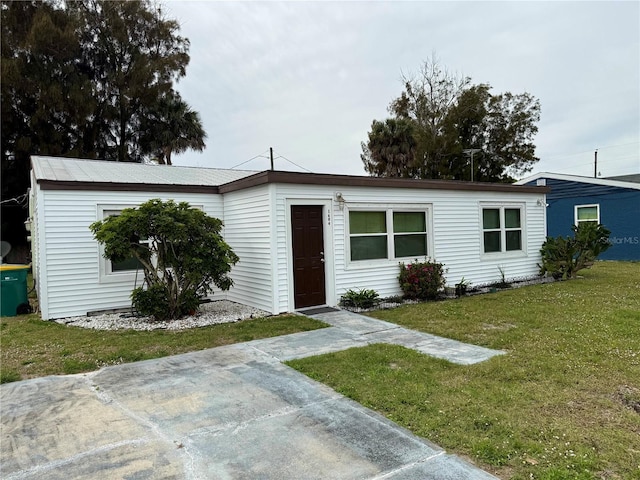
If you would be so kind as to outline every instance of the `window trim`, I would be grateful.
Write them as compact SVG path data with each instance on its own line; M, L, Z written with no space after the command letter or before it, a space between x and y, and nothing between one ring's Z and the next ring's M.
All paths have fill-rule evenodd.
M134 270L112 271L112 262L108 259L104 257L104 245L98 242L99 268L99 279L100 283L105 283L136 282L136 274L140 285L144 279L144 272ZM115 213L121 212L127 208L135 208L139 206L134 204L99 204L97 210L97 219L101 221Z
M596 221L599 225L601 223L600 218L600 204L581 204L579 205L574 205L574 224L576 227L582 222L592 222L595 220L584 220L580 221L578 218L578 210L581 208L589 208L596 207L597 219Z
M426 247L427 253L426 257L433 257L433 253L432 204L378 204L352 203L348 206L344 207L344 215L345 249L346 268L366 268L375 267L383 265L396 264L400 261L414 260L417 256L395 257L395 238L396 234L403 234L406 232L395 232L393 228L393 213L412 212L417 212L425 214L425 232L411 232L416 234L423 233L426 235ZM350 212L360 212L358 211L381 212L385 212L386 224L386 233L366 234L353 234L357 236L378 236L385 235L387 242L387 256L383 258L356 260L351 260Z
M389 258L389 217L385 209L351 209L348 213L346 220L347 225L346 226L349 231L349 261L356 262L378 261ZM351 238L384 238L386 257L352 260L351 255ZM351 213L367 213L365 212L376 213L382 213L384 220L384 231L380 232L358 233L351 233Z
M490 203L480 202L479 207L480 256L490 258L495 257L522 256L527 254L526 213L526 203L494 202ZM485 209L499 209L500 229L484 229L484 222L483 213ZM484 234L489 231L497 231L500 230L500 251L486 252ZM520 229L506 227L506 218L505 209L516 209L520 210ZM520 246L520 250L507 250L507 231L521 231Z
M404 209L395 209L391 211L391 217L393 232L391 233L393 250L394 254L392 258L397 259L409 258L410 257L415 258L415 255L401 257L397 257L395 253L397 248L396 239L401 236L405 237L423 235L425 236L425 247L426 251L425 256L428 256L430 250L428 242L429 237L428 230L428 216L426 211L408 211ZM408 231L395 231L395 213L401 214L402 213L422 213L424 221L424 229L418 232Z

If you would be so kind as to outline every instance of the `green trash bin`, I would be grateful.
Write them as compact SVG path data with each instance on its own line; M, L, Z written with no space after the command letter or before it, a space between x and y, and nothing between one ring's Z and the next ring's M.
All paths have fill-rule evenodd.
M29 269L29 265L2 264L0 267L0 299L1 303L0 308L0 316L16 316L18 313L18 307L29 309L27 286L27 274Z

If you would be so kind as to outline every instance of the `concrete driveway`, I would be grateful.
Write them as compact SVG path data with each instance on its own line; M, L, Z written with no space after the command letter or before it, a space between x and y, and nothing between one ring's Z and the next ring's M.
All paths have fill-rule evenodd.
M0 408L2 432L0 476L4 479L250 479L484 479L495 478L356 403L282 364L281 360L379 342L383 336L391 339L390 343L408 342L428 349L440 341L460 363L466 363L460 352L466 350L471 359L502 353L423 335L394 325L343 312L316 316L335 325L326 329L216 348L170 357L104 368L88 374L40 378L0 386Z

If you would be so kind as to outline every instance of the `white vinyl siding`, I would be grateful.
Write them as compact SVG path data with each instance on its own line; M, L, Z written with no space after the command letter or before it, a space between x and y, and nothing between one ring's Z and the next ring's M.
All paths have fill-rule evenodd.
M206 214L218 218L222 217L222 199L220 195L200 194L163 194L156 192L121 192L42 190L38 188L36 201L38 208L37 213L39 228L37 242L41 267L39 287L42 315L45 320L86 314L92 311L130 307L130 294L135 285L135 274L124 274L122 279L109 282L101 281L100 265L103 260L98 242L94 238L88 226L100 219L100 205L107 205L114 209L120 209L140 204L154 197L165 200L185 201L195 205L202 205ZM222 294L216 293L215 298L224 298ZM139 275L139 284L143 278Z
M39 187L34 180L34 175L32 170L31 175L32 181L30 194L31 224L31 230L32 270L40 311L44 312L47 307L46 290L46 253L42 249L42 237L44 234L44 216L40 213L43 209L44 199Z
M204 213L224 220L223 236L241 259L231 272L235 285L227 292L215 292L213 299L228 299L278 313L294 310L292 288L290 207L297 204L322 205L324 220L325 271L328 305L336 305L343 293L350 288L373 288L383 297L401 294L398 283L399 263L396 253L396 235L425 236L427 257L445 264L447 284L452 285L464 277L475 284L500 280L500 268L508 279L537 275L540 258L539 251L546 234L545 207L540 205L540 193L443 190L383 187L279 184L268 184L222 194L82 191L66 190L41 190L39 185L35 186L33 245L42 315L46 319L83 315L91 311L129 307L133 280L100 283L100 250L89 229L89 225L99 219L99 206L126 207L138 205L152 198L171 199L203 207ZM386 215L388 258L371 260L351 261L348 216L351 210L385 211ZM513 205L520 209L521 235L521 250L491 254L484 254L482 207L509 207ZM393 212L426 212L424 233L415 226L393 228ZM342 202L338 201L337 192L341 193Z
M467 192L463 195L450 192L440 201L434 201L434 211L433 215L434 231L435 258L444 264L448 270L446 276L447 284L452 285L458 282L463 276L474 284L486 283L500 280L501 275L499 268L503 269L507 278L537 276L540 259L539 251L546 235L545 207L536 204L540 195L493 192ZM509 202L517 202L522 209L523 219L522 251L497 254L485 254L483 249L482 206L489 204L503 204Z
M537 275L540 247L545 237L545 225L544 208L536 205L537 196L490 192L428 191L405 189L373 189L351 190L343 189L342 194L347 201L344 213L350 208L350 202L379 201L384 198L384 204L392 208L397 208L392 202L402 205L408 203L430 205L432 235L427 257L445 264L447 284L452 285L464 276L475 284L499 280L500 274L498 267L502 267L509 278ZM482 230L478 210L480 203L498 199L508 202L522 199L523 223L526 217L527 229L522 238L523 250L500 258L484 255L479 234ZM350 288L373 288L382 296L397 295L401 293L398 283L398 260L381 262L373 260L369 262L347 262L336 266L336 293L338 297ZM340 244L348 235L341 237L336 235L336 246ZM524 217L524 211L532 213ZM342 214L338 208L336 215ZM336 218L336 225L340 223Z
M328 284L334 287L333 304L337 304L341 295L351 288L374 288L382 297L401 294L398 282L399 267L397 259L388 259L352 262L349 256L348 212L363 207L378 211L385 210L405 211L408 205L417 210L428 211L428 257L445 264L447 284L452 285L463 277L476 284L501 280L500 267L508 278L532 276L538 274L539 250L546 236L545 208L536 204L541 194L406 189L398 188L348 187L277 185L277 282L279 311L294 310L288 291L291 274L288 269L287 257L290 253L283 221L286 217L286 202L305 201L318 204L320 200L331 201L331 214L327 221L332 236L331 255L327 255L328 247L325 243L326 264L331 263L334 272L327 271ZM522 250L500 255L485 255L482 248L481 204L516 205L522 211ZM337 190L342 194L344 205L336 200ZM331 302L331 296L327 294L327 301Z
M271 200L270 190L268 186L261 186L253 188L224 194L224 232L225 240L240 259L232 270L231 277L235 284L227 294L227 299L240 303L245 304L271 312L273 311L273 287L272 274L273 264L271 239L272 235Z

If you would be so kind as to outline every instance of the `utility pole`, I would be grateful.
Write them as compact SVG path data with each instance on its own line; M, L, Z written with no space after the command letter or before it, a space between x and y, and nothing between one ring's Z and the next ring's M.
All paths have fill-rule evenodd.
M596 148L594 155L594 178L597 178L597 156L598 152Z
M274 148L270 147L270 157L271 171L275 170L274 169L274 162L273 153L273 149Z

